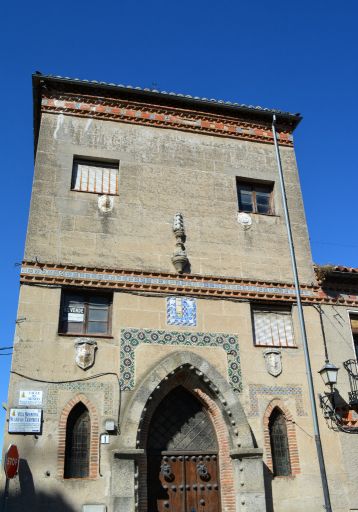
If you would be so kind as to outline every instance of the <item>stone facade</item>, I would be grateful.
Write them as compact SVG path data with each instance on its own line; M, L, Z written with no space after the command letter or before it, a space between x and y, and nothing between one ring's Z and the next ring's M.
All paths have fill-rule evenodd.
M157 94L36 76L34 80L36 103L36 154L34 182L21 281L18 316L26 319L17 325L8 402L9 410L19 408L21 391L42 390L42 429L38 434L9 434L6 425L4 446L16 442L21 455L19 476L10 483L8 511L67 511L148 512L149 485L147 447L152 415L168 393L180 385L196 398L211 421L217 438L222 512L315 512L322 509L323 497L313 435L312 418L284 219L269 114L263 110L238 108ZM291 134L298 119L286 113L278 113L280 147L301 285L301 289L316 392L326 391L317 372L325 361L325 342L332 362L338 365L354 356L347 310L358 310L358 287L328 288L317 282L313 267ZM353 432L342 432L318 411L333 510L339 512L358 509L355 481L358 469L349 463L356 444ZM107 334L69 333L62 330L65 293L105 293L111 302ZM294 346L279 346L281 373L268 373L264 355L268 347L255 344L254 307L268 310L286 306L291 312ZM70 413L81 402L90 416L89 470L86 478L64 478ZM118 165L119 193L97 202L100 194L73 190L73 161L78 158L100 162ZM272 186L273 210L267 215L252 213L249 229L238 222L237 179ZM291 471L286 477L275 474L270 437L270 417L279 409L285 418ZM178 276L172 262L176 242L171 223L179 211L185 222L185 248L190 266ZM96 340L96 351L92 366L83 369L76 364L75 340L82 335ZM345 398L350 388L348 378L342 370L337 388ZM74 322L82 313L70 310ZM324 313L324 331L320 321L320 307Z

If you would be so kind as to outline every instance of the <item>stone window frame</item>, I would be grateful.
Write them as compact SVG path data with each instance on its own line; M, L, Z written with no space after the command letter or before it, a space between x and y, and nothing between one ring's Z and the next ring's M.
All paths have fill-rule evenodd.
M349 322L350 330L350 332L352 341L354 357L358 363L358 329L353 322L358 320L358 311L356 310L347 310Z
M242 177L236 177L236 181L237 203L239 212L244 212L250 214L267 215L275 216L274 201L274 182L270 181L241 178ZM252 195L252 210L250 211L244 208L240 204L240 188L244 187L251 189ZM257 193L260 189L264 192L269 194L269 208L267 212L258 212Z
M112 337L112 322L113 300L113 292L106 291L77 288L64 287L61 291L61 297L59 317L58 328L58 335L77 336L100 337ZM65 300L66 295L72 295L70 294L82 296L84 297L85 311L85 319L82 324L84 329L80 332L65 331L63 328L63 321L62 317ZM95 295L108 297L108 312L107 331L104 333L93 333L87 332L88 318L87 319L88 307L88 298Z
M81 192L89 194L119 196L119 160L99 159L88 157L74 155L73 160L71 178L71 191L76 192ZM82 188L82 175L80 179L80 185L76 189L76 179L79 167L80 165L86 166L89 168L93 168L95 178L94 181L94 190L89 190L89 170L87 170L87 189ZM108 188L105 192L103 178L105 168L109 170L109 177ZM115 190L111 192L111 176L114 171L116 181L115 184ZM96 177L97 173L101 173L101 189L96 190L97 181ZM83 170L79 172L81 174L86 171Z
M292 478L301 473L296 433L295 423L292 415L288 409L281 400L274 398L268 405L265 411L263 419L264 433L264 449L267 466L274 478ZM273 470L273 462L271 448L271 444L269 424L271 415L275 409L278 409L284 416L286 423L289 455L290 459L291 471L290 475L284 476L275 476Z
M59 430L58 437L59 441L58 446L58 455L57 474L60 479L64 481L82 480L96 480L99 476L99 424L98 415L95 407L89 399L84 394L79 394L69 401L62 410L59 422ZM89 472L88 477L78 478L64 478L66 443L66 431L68 416L75 406L81 402L88 409L90 417L91 429L89 463Z
M294 326L293 322L292 311L292 305L288 304L273 304L266 305L262 304L251 304L252 331L253 337L254 347L265 347L286 348L290 349L297 348L297 344L295 338ZM258 343L256 339L255 318L255 312L261 313L265 312L275 314L280 314L287 315L290 319L291 324L292 340L292 344L288 344L287 337L285 343L280 342L279 344L269 343Z

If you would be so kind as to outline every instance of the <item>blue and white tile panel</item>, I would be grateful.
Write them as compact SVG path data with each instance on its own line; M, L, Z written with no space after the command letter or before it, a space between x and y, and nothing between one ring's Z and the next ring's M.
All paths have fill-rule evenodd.
M195 326L197 317L196 312L196 299L192 298L184 297L167 297L167 324L170 325Z

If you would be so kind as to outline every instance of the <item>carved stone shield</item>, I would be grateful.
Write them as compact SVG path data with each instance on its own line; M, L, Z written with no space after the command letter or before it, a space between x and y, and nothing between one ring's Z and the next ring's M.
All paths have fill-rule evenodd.
M271 348L264 351L263 355L265 359L265 363L267 372L273 376L276 377L282 373L282 355L280 350L273 348Z
M97 348L97 342L93 339L82 337L84 338L75 338L74 344L76 352L75 361L78 366L82 369L85 370L89 368L94 365L95 359L95 352Z

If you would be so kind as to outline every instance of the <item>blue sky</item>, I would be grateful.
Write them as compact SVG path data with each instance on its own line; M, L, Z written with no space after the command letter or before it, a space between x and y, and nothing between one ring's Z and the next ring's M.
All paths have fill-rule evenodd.
M2 202L1 300L0 347L11 345L15 326L19 283L19 267L15 264L22 261L30 197L33 169L32 103L31 73L38 70L44 73L134 85L240 102L302 113L305 117L295 133L295 144L314 262L358 266L357 257L357 174L358 50L356 26L358 15L358 1L308 0L293 1L237 0L216 2L209 0L171 2L167 1L109 0L99 3L88 0L53 2L20 0L2 7L2 29L0 34L2 107L1 142L3 187ZM0 402L6 401L10 356L0 356ZM4 422L4 412L1 408L0 425Z

